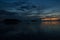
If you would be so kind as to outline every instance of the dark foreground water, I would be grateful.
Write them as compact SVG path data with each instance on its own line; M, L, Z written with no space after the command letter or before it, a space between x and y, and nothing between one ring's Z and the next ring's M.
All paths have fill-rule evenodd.
M3 40L8 40L6 39L11 40L56 40L60 39L60 22L56 21L54 22L48 22L34 23L23 23L13 24L9 24L1 23L0 26L0 38Z

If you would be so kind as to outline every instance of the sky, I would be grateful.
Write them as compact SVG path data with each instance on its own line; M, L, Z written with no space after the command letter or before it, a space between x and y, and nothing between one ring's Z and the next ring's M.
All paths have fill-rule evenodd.
M59 17L60 13L60 0L0 0L0 9L9 10L11 12L16 12L20 14L20 12L24 12L20 10L17 10L21 5L20 1L26 1L24 2L28 1L27 4L29 3L30 4L38 5L43 8L44 8L42 11L42 13L40 13L40 16L44 17L47 16L54 16L52 15L57 16ZM34 12L34 10L32 11L36 14L33 14L33 15L37 14L36 9ZM16 3L17 3L17 4L16 5Z
M44 17L47 16L54 16L52 15L57 16L59 17L60 13L60 0L32 0L32 3L39 5L44 6L47 8L43 10L43 14L40 15L43 15Z

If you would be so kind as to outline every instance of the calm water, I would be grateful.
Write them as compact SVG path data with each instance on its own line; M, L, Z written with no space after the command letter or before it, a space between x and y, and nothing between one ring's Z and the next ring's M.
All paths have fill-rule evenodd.
M36 23L20 23L15 25L9 24L9 25L2 23L0 25L1 28L0 29L1 33L0 31L1 37L3 34L4 37L13 36L19 36L19 34L24 34L25 35L29 34L36 35L37 37L48 38L58 38L60 35L60 22L56 21L52 22L48 22ZM39 36L37 36L37 35L38 35Z
M42 31L45 33L50 34L55 36L59 35L60 37L60 22L56 21L54 22L42 22L40 28L41 28L41 32Z

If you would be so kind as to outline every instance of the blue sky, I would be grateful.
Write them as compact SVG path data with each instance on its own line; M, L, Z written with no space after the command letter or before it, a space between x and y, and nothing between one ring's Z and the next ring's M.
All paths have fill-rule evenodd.
M31 4L38 5L42 7L45 7L45 9L43 9L43 13L39 14L45 16L50 16L55 15L56 17L57 14L60 15L60 0L28 0ZM17 2L18 4L19 0L0 0L0 9L4 9L5 7L5 9L9 8L9 9L13 8L14 10L15 12L17 7L18 9L18 6L12 3ZM23 0L25 1L27 0ZM22 0L20 0L20 1L21 1ZM3 3L2 4L2 2L3 2Z

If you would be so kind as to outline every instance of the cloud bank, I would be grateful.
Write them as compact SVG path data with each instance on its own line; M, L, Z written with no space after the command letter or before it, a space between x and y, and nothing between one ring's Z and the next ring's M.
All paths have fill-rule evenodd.
M55 15L56 16L60 15L60 5L59 5L60 4L60 1L59 0L0 0L0 9L4 9L4 10L10 11L10 12L16 12L16 13L19 13L21 15L21 14L24 14L25 15L24 13L28 13L29 15L37 15L38 13L40 11L40 13L39 16L52 16L52 15ZM41 6L39 7L40 10L38 11L37 9L33 9L32 5L38 5ZM23 6L22 8L21 6ZM28 13L29 11L30 13ZM32 10L30 11L30 10ZM23 4L23 5L22 5Z

